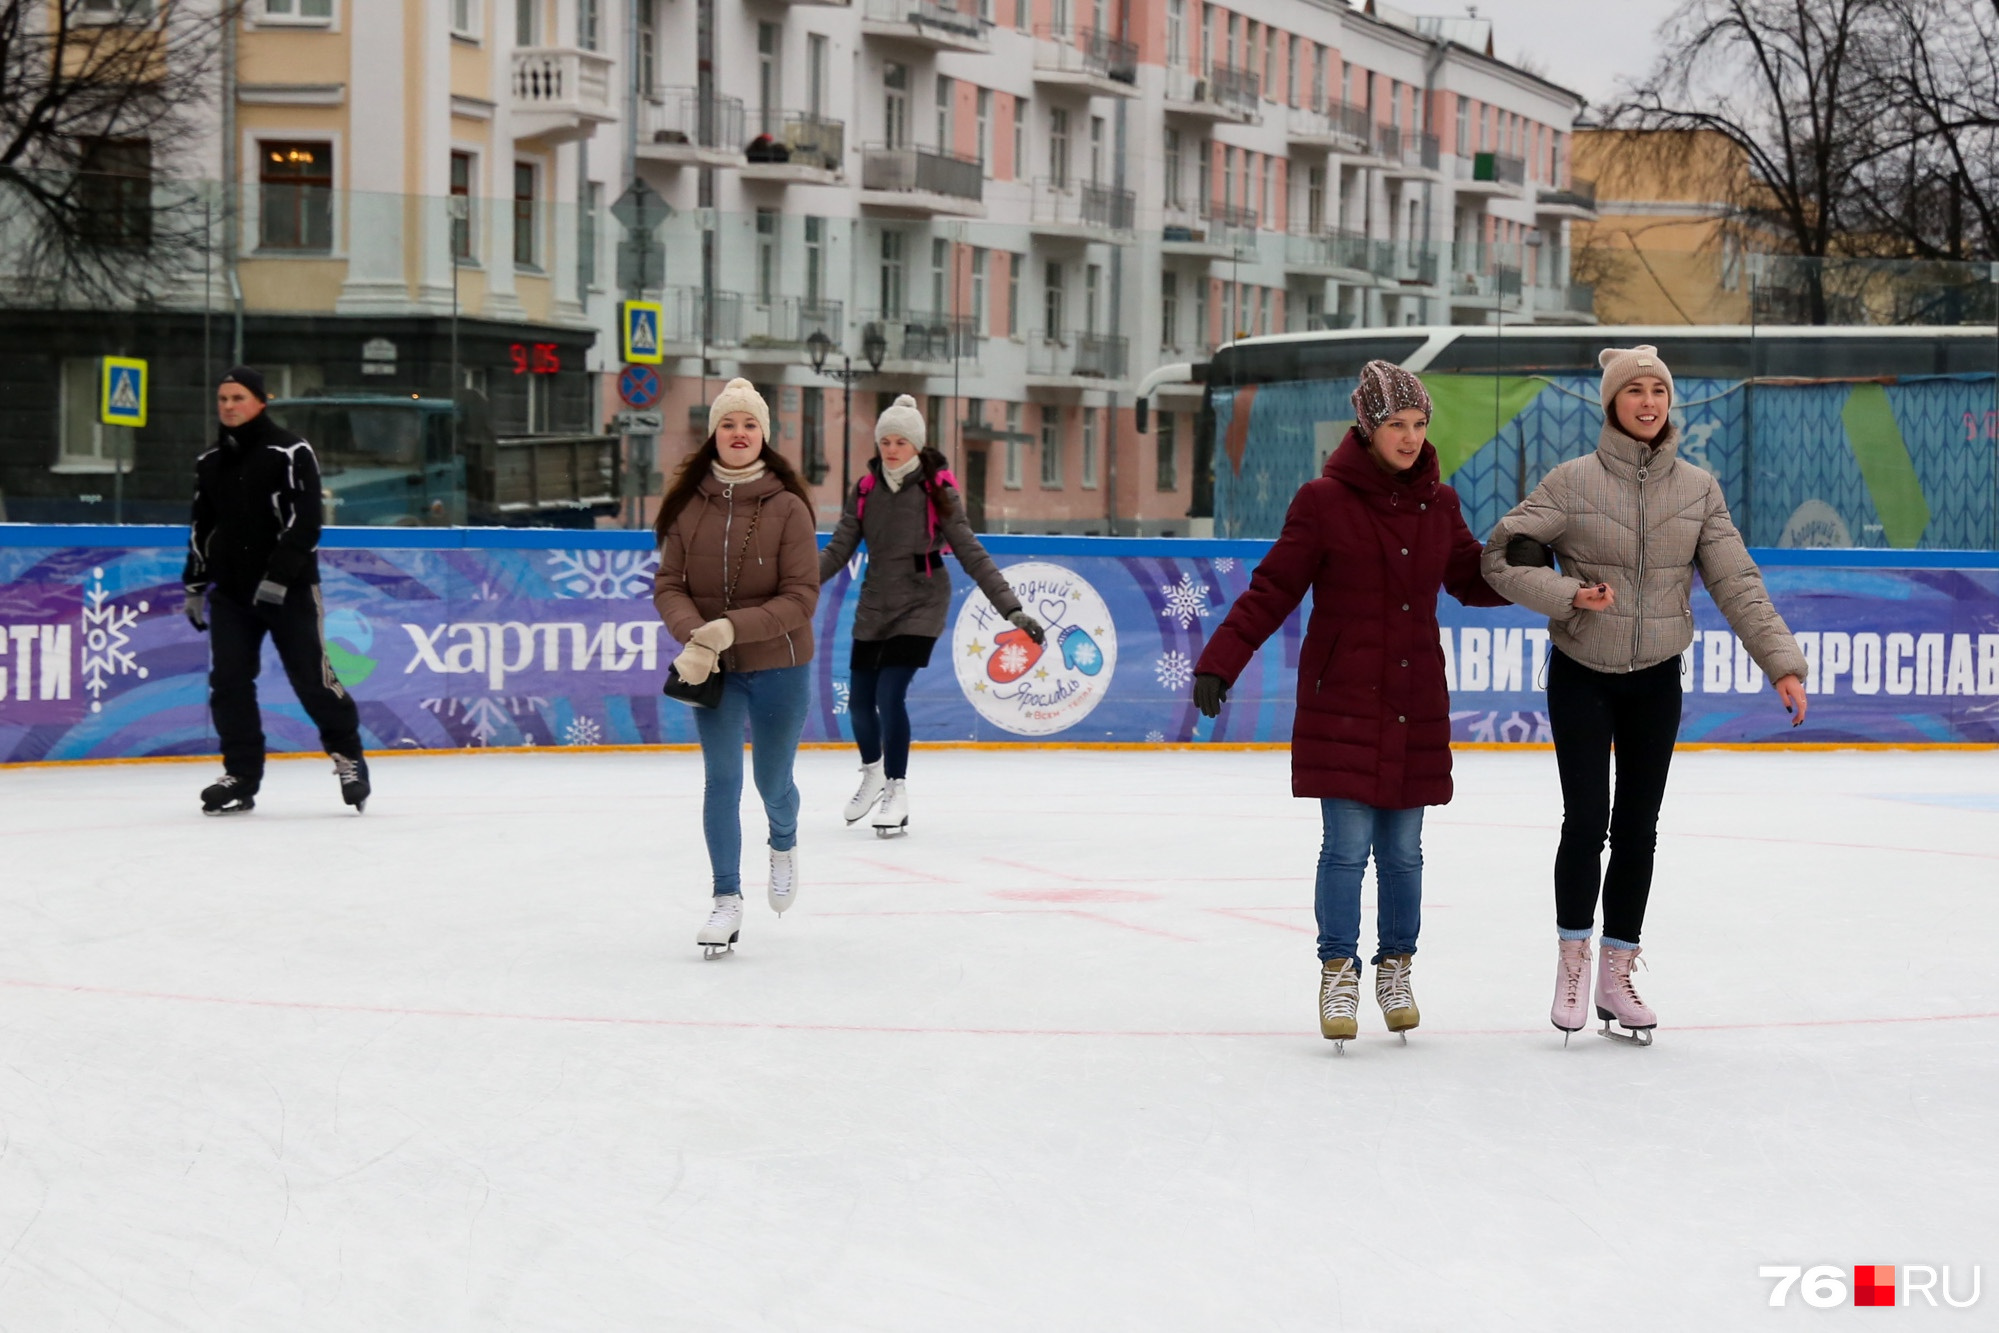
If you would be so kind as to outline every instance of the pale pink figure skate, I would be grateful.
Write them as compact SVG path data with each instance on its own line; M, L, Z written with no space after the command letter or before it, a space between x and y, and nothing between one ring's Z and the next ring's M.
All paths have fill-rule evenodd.
M1583 1028L1587 1024L1588 964L1591 958L1589 940L1561 938L1555 993L1551 1014L1552 1024L1564 1032L1565 1047L1572 1033Z
M1613 948L1605 945L1599 955L1595 992L1596 1014L1604 1023L1600 1035L1642 1046L1650 1046L1657 1022L1656 1014L1637 995L1631 979L1631 970L1643 950ZM1614 1019L1625 1031L1613 1032L1610 1026Z

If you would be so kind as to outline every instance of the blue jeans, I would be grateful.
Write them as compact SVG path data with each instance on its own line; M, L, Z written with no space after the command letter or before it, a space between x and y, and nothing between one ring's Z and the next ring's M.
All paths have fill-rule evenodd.
M744 728L747 720L752 750L753 777L769 822L769 847L785 851L795 846L801 796L793 779L794 761L810 703L809 663L760 671L725 673L722 701L715 709L694 709L704 766L703 829L712 869L714 895L740 894L741 818Z
M1319 929L1318 956L1323 961L1344 957L1360 963L1358 952L1362 880L1371 850L1377 873L1378 948L1373 961L1392 954L1414 953L1420 926L1423 808L1383 810L1350 799L1326 798L1321 800L1324 837L1318 865L1315 906Z

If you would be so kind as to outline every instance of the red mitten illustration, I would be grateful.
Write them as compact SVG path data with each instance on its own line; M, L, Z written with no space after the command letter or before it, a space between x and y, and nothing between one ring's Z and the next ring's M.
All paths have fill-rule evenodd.
M1010 684L1026 674L1036 663L1044 651L1042 645L1035 643L1023 629L1011 628L995 636L995 649L988 661L988 676L997 684Z

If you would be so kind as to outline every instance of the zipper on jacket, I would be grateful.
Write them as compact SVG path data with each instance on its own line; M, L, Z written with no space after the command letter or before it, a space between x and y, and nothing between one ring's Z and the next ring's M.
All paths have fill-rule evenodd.
M1634 619L1633 649L1627 670L1635 670L1642 642L1643 614L1643 593L1647 539L1646 518L1646 485L1650 468L1642 463L1637 469L1638 493L1638 516L1637 527L1638 545L1633 605Z

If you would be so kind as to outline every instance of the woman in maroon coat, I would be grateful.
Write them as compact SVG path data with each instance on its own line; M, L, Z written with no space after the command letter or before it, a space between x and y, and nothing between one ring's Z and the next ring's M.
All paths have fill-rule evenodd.
M1390 1032L1405 1032L1420 1022L1409 977L1420 923L1422 808L1452 799L1449 701L1435 609L1440 586L1466 605L1505 605L1480 575L1481 544L1468 532L1454 490L1441 483L1437 454L1426 438L1432 403L1417 377L1385 361L1366 365L1353 398L1357 421L1316 480L1305 484L1291 504L1281 534L1198 660L1194 690L1198 708L1212 718L1254 653L1311 591L1314 603L1301 655L1292 751L1294 796L1321 799L1324 835L1316 886L1321 1034L1340 1043L1358 1034L1360 888L1370 850L1377 869L1379 946L1374 958L1377 994Z

